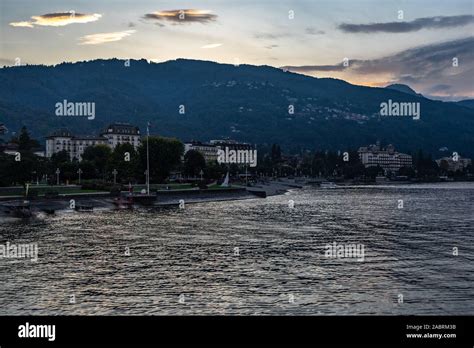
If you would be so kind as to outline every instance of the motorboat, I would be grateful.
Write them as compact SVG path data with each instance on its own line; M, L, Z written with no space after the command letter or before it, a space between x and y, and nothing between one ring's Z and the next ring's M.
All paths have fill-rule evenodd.
M93 207L92 205L82 204L76 204L75 209L76 211L81 212L91 212L93 211Z
M30 202L25 200L25 201L18 203L14 203L6 205L3 205L5 209L4 210L5 213L12 217L19 218L30 218L32 215L31 209Z
M118 197L113 200L113 204L118 207L116 208L123 209L129 209L133 208L133 196L131 195L127 195L129 196L122 196Z

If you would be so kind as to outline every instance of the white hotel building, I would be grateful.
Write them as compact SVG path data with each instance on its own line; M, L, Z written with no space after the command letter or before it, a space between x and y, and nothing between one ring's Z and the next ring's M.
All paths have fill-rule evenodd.
M204 158L207 164L208 163L212 163L216 161L217 161L218 155L218 148L214 145L204 143L197 141L190 141L192 142L188 142L184 143L184 156L188 151L193 150L199 152Z
M115 123L110 125L101 132L99 136L76 136L66 129L61 129L56 131L46 138L46 157L50 157L54 154L64 150L68 152L71 160L76 159L80 161L85 150L89 146L93 146L101 144L106 145L113 149L119 144L130 143L136 150L141 142L139 128L128 124L119 123Z
M244 143L240 143L234 140L226 139L219 140L212 140L208 143L203 143L198 141L184 142L184 156L188 151L193 150L197 151L201 153L207 163L212 163L217 161L218 157L218 150L225 150L226 146L230 150L252 150L255 148L250 144Z
M381 148L378 142L377 145L370 145L366 147L360 147L358 151L360 160L365 167L372 167L379 166L384 169L385 172L394 172L398 171L401 167L412 167L412 156L407 154L396 152L394 146L390 144L385 149L381 149Z

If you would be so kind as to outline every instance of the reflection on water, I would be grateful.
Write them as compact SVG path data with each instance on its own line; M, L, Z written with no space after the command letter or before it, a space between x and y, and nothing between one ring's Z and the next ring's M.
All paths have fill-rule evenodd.
M308 188L265 199L188 205L182 210L176 208L115 212L73 213L51 216L32 222L3 222L0 228L0 243L39 243L39 259L37 263L22 259L0 259L0 315L38 314L109 314L113 315L166 314L303 314L472 314L474 310L474 252L473 237L474 215L474 184L447 184L383 187L358 187L329 190ZM365 256L363 263L354 259L325 258L326 244L334 242L364 244ZM294 210L288 207L288 200L295 200ZM403 209L397 208L399 199L403 200ZM452 255L455 247L460 251L458 256ZM69 303L72 294L76 303ZM400 293L404 303L399 303Z

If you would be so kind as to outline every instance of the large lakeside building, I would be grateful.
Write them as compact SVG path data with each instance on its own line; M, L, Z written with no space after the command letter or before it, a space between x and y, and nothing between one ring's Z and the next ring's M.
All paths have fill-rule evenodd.
M412 167L412 156L407 154L396 152L394 146L390 144L384 149L381 148L379 142L375 145L371 145L364 147L360 147L358 151L359 157L362 163L366 168L379 166L384 169L385 172L394 172L398 171L401 167Z
M225 150L226 147L230 150L253 150L254 148L253 144L243 143L229 139L219 139L217 140L210 140L210 144L216 146L218 149Z
M465 158L460 156L456 158L450 157L444 157L436 160L436 162L439 167L452 172L461 171L466 168L470 165L472 164L472 160L469 158Z
M218 157L218 151L227 149L230 150L254 150L253 145L245 143L240 143L234 140L226 139L220 139L218 140L210 140L209 144L197 141L184 142L184 156L189 150L194 150L200 153L208 163L217 161Z
M207 163L211 163L217 161L218 155L218 148L214 145L209 144L200 142L198 141L190 141L192 142L188 142L184 143L184 155L189 151L193 150L199 152L204 158Z
M82 158L82 155L87 147L103 144L109 146L112 150L119 144L123 144L127 143L133 145L136 150L141 141L139 128L130 124L118 123L114 123L105 128L98 136L78 136L74 135L67 129L61 129L54 132L46 138L46 157L52 157L52 155L61 151L67 151L71 160L75 159L81 162Z

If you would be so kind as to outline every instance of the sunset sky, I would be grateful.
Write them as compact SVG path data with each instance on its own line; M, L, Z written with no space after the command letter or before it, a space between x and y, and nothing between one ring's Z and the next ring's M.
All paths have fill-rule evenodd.
M340 78L352 83L371 86L384 86L391 83L405 83L424 95L439 99L454 100L474 98L474 17L472 0L430 1L331 0L325 1L310 0L286 1L255 0L171 1L124 0L112 1L0 0L0 65L14 65L15 59L20 58L21 64L55 64L65 61L79 61L99 58L146 59L158 62L179 58L199 59L219 62L275 66L317 77L331 77ZM343 58L349 58L349 67L342 66ZM453 67L453 58L457 58L458 66ZM403 19L399 18L399 10L403 10Z

